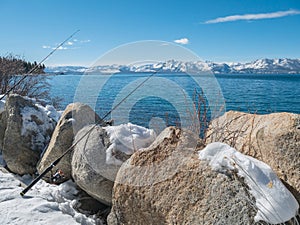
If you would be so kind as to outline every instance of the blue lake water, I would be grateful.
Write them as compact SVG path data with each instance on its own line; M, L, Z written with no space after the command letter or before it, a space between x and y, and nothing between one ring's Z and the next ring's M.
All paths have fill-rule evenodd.
M235 110L264 114L274 112L285 112L300 113L300 75L252 75L215 75L216 81L220 88L206 86L204 93L208 92L216 97L214 104L218 101L224 111ZM139 88L133 101L127 100L119 106L111 116L115 119L122 116L127 118L131 122L147 126L153 117L169 120L168 123L172 124L176 123L181 114L190 114L186 108L188 102L187 97L193 98L195 90L200 91L199 83L195 83L189 76L181 75L167 75L156 75ZM51 95L63 98L62 106L64 107L70 103L76 101L80 101L90 105L101 117L107 112L139 84L146 79L149 74L116 74L112 76L98 75L58 75L51 77L50 82L52 87L51 91ZM200 78L203 84L213 79L211 76L206 78ZM221 103L223 94L225 103ZM212 84L216 87L216 82ZM213 93L211 89L216 89Z

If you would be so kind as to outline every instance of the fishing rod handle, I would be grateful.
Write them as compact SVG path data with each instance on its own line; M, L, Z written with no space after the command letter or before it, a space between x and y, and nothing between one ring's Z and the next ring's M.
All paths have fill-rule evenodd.
M37 177L21 192L20 193L21 196L23 197L37 182L47 173L56 165L52 164L46 169Z

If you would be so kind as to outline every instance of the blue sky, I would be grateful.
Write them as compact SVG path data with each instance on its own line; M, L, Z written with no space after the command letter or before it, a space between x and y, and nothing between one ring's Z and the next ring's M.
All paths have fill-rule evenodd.
M300 0L208 0L204 1L162 0L145 1L141 0L113 0L109 1L99 0L0 0L0 22L1 26L0 41L0 54L12 53L23 56L28 60L38 61L50 52L52 48L76 30L80 29L79 33L62 49L58 51L47 61L45 65L83 65L88 66L100 56L111 49L123 44L130 42L145 40L159 40L171 42L175 41L193 51L203 59L220 62L243 62L263 58L300 58Z

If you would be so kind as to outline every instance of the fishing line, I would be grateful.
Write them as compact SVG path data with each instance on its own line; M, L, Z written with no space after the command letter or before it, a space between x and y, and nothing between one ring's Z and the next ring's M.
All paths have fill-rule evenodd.
M62 42L55 48L45 57L37 64L25 75L16 83L7 91L6 91L4 95L0 97L0 101L4 98L12 91L23 81L29 76L32 75L33 72L44 62L55 52L61 47L81 30L77 30Z

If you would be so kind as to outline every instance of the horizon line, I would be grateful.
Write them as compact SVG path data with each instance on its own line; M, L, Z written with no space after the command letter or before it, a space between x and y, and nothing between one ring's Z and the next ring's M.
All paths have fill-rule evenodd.
M276 58L278 57L273 58L263 57L262 58L258 58L253 60L232 61L227 61L203 60L197 60L203 62L221 63L229 64L236 63L251 63L256 61L265 59L268 60L274 60L285 59L296 60L300 60L300 56L299 58L282 57ZM82 67L88 68L92 67L92 66L81 64L77 64L77 63L75 64L51 64L49 65L45 64L46 67ZM124 65L126 64L121 64L114 63L108 65L115 65L113 64L120 65ZM169 59L168 61L175 60L173 59ZM96 65L99 66L107 66L105 65ZM185 61L188 62L192 62L190 61ZM176 60L174 61L179 61L177 60Z

